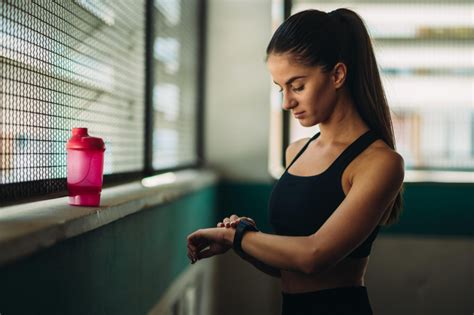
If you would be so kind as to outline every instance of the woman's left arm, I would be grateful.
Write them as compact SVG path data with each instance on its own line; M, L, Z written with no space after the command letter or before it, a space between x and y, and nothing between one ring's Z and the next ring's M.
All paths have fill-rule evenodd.
M403 182L404 172L403 158L394 152L387 152L379 155L370 164L366 171L355 174L352 180L352 187L344 200L318 231L309 236L302 237L282 236L267 234L260 232L248 232L244 235L241 245L244 252L262 262L278 269L296 271L311 274L323 272L336 264L362 243L371 233L380 221L385 211L392 203L399 191ZM213 232L208 229L196 231L202 231L202 237L207 238L212 234L216 241L221 241L227 244L232 244L235 233L235 229L223 229Z

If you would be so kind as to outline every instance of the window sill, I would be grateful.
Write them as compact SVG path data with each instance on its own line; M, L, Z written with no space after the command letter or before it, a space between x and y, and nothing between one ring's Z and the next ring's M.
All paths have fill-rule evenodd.
M405 182L414 183L418 182L441 183L474 183L474 172L448 171L433 171L411 170L407 170L405 173Z
M174 200L188 193L213 184L217 182L217 176L212 170L185 170L177 172L160 175L114 187L103 189L100 207L80 207L68 205L68 197L64 197L25 204L6 207L0 209L0 266L31 254L61 241L87 232L139 211Z

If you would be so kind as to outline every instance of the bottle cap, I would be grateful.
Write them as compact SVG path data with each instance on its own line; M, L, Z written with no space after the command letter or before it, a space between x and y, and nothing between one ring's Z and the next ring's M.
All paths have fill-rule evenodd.
M92 137L88 135L87 128L72 128L72 136L69 140L67 144L67 149L84 150L100 150L105 151L105 146L104 141L100 138L96 137Z

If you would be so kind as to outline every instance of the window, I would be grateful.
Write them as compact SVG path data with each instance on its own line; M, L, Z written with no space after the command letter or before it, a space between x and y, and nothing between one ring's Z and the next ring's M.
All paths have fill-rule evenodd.
M11 201L33 196L54 193L65 195L66 189L66 145L73 127L87 127L91 135L103 138L106 146L104 169L105 181L127 176L142 176L146 169L162 170L185 165L189 166L197 161L197 106L199 97L196 82L200 80L197 68L199 54L198 21L200 17L197 2L188 1L180 6L171 1L91 1L85 0L63 1L8 1L2 1L1 63L2 67L2 99L0 117L0 202ZM146 101L146 51L146 3L158 11L155 22L157 38L154 42L155 79L149 105ZM154 108L155 122L149 131L145 126L145 114L148 107ZM149 151L152 156L153 166L148 165L145 158L146 146L148 137L153 137Z
M472 17L474 5L468 1L448 1L426 0L393 2L381 1L344 1L294 0L292 4L292 14L307 9L316 9L327 12L342 7L346 7L355 11L363 18L373 41L375 53L391 110L394 125L397 148L404 158L407 170L441 170L474 171L474 97L472 85L474 74L474 21ZM317 126L310 129L301 127L293 117L289 117L289 143L301 138L313 135L317 130Z

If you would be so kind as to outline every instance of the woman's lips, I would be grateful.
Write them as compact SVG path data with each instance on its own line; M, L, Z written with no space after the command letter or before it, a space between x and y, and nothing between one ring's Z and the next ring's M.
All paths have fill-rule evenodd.
M303 116L304 112L303 110L302 112L300 112L294 113L294 117L297 119L301 118Z

